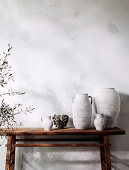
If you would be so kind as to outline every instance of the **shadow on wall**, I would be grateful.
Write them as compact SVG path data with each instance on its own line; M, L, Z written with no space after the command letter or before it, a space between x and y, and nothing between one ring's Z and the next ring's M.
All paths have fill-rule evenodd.
M91 152L91 149L79 148L74 148L74 149L70 147L70 148L28 148L24 149L23 158L23 163L20 170L28 170L26 169L33 170L52 170L56 169L63 170L85 170L83 169L91 170L95 169L96 170L100 170L100 166L99 153L96 148L93 149L95 150Z
M111 157L114 163L118 163L124 166L124 167L129 169L129 157L127 160L125 157L125 152L129 152L129 94L120 93L121 104L121 108L119 116L117 122L117 126L125 130L126 131L126 135L116 136L112 136L111 135L110 140L112 144L111 151L115 151L119 152L119 155L121 152L121 156L120 155L118 159L117 155L111 155ZM114 166L113 164L113 168L116 170L119 170L119 168ZM121 157L122 157L122 159L120 158Z
M113 168L116 170L121 170L121 166L120 168L115 166L113 163L117 163L118 162L120 164L125 165L123 166L127 168L126 169L128 168L129 170L129 160L127 159L122 159L118 158L115 156L111 154L112 165L112 169ZM125 168L123 169L124 170L125 170Z

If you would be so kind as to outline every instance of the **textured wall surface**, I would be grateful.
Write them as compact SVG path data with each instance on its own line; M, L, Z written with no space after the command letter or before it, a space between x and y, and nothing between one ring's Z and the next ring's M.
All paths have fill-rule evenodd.
M71 107L71 98L77 93L88 93L92 96L96 88L105 87L114 87L120 92L121 98L121 111L118 120L118 126L126 130L126 136L111 137L112 145L112 166L114 170L129 169L129 85L129 50L128 46L129 42L129 0L53 0L0 0L0 52L6 48L8 43L11 43L14 47L9 60L13 68L15 76L15 88L19 90L26 91L26 95L18 100L26 105L33 105L36 109L32 114L18 116L18 120L22 121L24 126L33 127L43 127L40 118L45 114L53 115L55 113L68 113L72 118ZM27 148L17 150L17 165L16 170L52 170L56 169L63 170L99 170L100 166L99 153L97 149L77 149L69 148L65 149L57 148ZM4 170L5 154L5 150L4 145L0 149L0 170Z

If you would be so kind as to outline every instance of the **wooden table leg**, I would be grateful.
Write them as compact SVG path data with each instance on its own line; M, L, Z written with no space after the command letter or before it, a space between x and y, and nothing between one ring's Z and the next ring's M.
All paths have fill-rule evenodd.
M105 152L104 147L101 147L100 145L100 156L101 164L101 168L102 170L106 170L105 156ZM99 136L99 142L100 144L104 144L104 140L103 136Z
M106 166L106 170L111 170L111 165L110 152L109 138L109 136L104 136L105 152Z
M6 161L5 170L14 170L15 155L15 148L11 146L13 145L11 144L15 144L15 141L16 137L14 136L8 136L7 145L6 157Z
M11 146L12 140L12 136L8 136L7 142L8 146L7 144L6 158L6 161L5 170L10 170L11 154Z
M11 150L11 159L10 170L14 170L15 168L15 147L12 147ZM16 142L16 136L12 136L12 144L15 144Z

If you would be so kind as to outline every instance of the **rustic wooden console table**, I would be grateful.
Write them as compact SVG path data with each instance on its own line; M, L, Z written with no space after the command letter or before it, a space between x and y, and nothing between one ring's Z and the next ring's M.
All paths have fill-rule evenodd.
M0 131L0 135L6 134L8 137L7 143L6 148L7 146L6 161L5 170L14 170L15 166L15 148L18 147L98 147L100 148L100 152L101 166L102 170L111 170L110 150L109 137L111 135L121 135L125 134L125 131L121 129L116 127L116 128L104 130L102 131L98 131L94 129L82 130L78 130L73 128L61 129L54 129L51 131L45 131L41 128L26 128L8 129L4 129ZM36 136L34 135L52 136L56 138L33 139L32 138L31 136ZM72 141L73 140L73 143L62 143L58 144L54 141ZM74 143L74 141L92 141L92 144L91 142L87 143ZM21 139L17 138L20 136L29 136L29 139L25 138L26 139ZM47 141L44 143L31 143L34 142L40 142L42 141ZM46 142L50 140L54 142L52 144ZM61 137L67 134L67 138L62 139L64 138ZM74 139L70 139L72 135L75 136ZM77 138L77 137L81 135L83 137ZM93 143L93 141L95 141L98 143ZM56 137L58 134L59 138L57 138ZM94 139L93 135L94 136L96 137ZM20 142L24 142L25 143L20 143Z

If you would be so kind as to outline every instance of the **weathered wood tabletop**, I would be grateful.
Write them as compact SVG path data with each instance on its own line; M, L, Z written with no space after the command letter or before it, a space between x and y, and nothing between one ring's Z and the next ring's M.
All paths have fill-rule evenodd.
M111 170L110 148L109 137L111 135L123 135L125 134L125 130L123 130L117 127L114 128L110 129L106 129L102 131L98 131L92 128L85 130L78 130L74 128L58 129L53 129L50 131L44 131L43 128L22 128L8 129L4 129L0 130L0 135L7 135L8 139L6 147L7 147L6 158L5 170L14 170L15 166L15 148L18 147L98 147L101 149L100 150L101 170ZM69 141L71 142L71 138L65 140L65 135L67 135L67 137L71 137L73 135L75 136L73 141L75 141L72 143L48 143L46 142L49 141L57 141L57 138L53 136L57 136L58 135L59 136L58 141ZM48 137L52 136L54 138L49 140L49 138L46 140L45 138L41 139L34 139L31 137L37 135L50 136ZM88 143L74 143L76 141L83 141L92 141ZM97 138L93 138L93 137L87 139L86 135L87 136L92 136L90 135L97 136ZM27 142L39 142L39 140L41 142L42 141L47 143L29 143ZM81 135L86 138L80 138L79 135ZM19 136L24 136L24 138L19 138ZM30 137L26 139L25 136L29 136ZM95 141L99 143L94 143Z
M121 135L125 134L125 130L123 130L117 127L110 129L106 129L102 131L99 131L93 128L92 128L85 130L80 130L73 128L57 129L56 128L50 131L44 131L43 128L20 128L8 129L4 129L0 130L0 135L4 134L9 135Z

